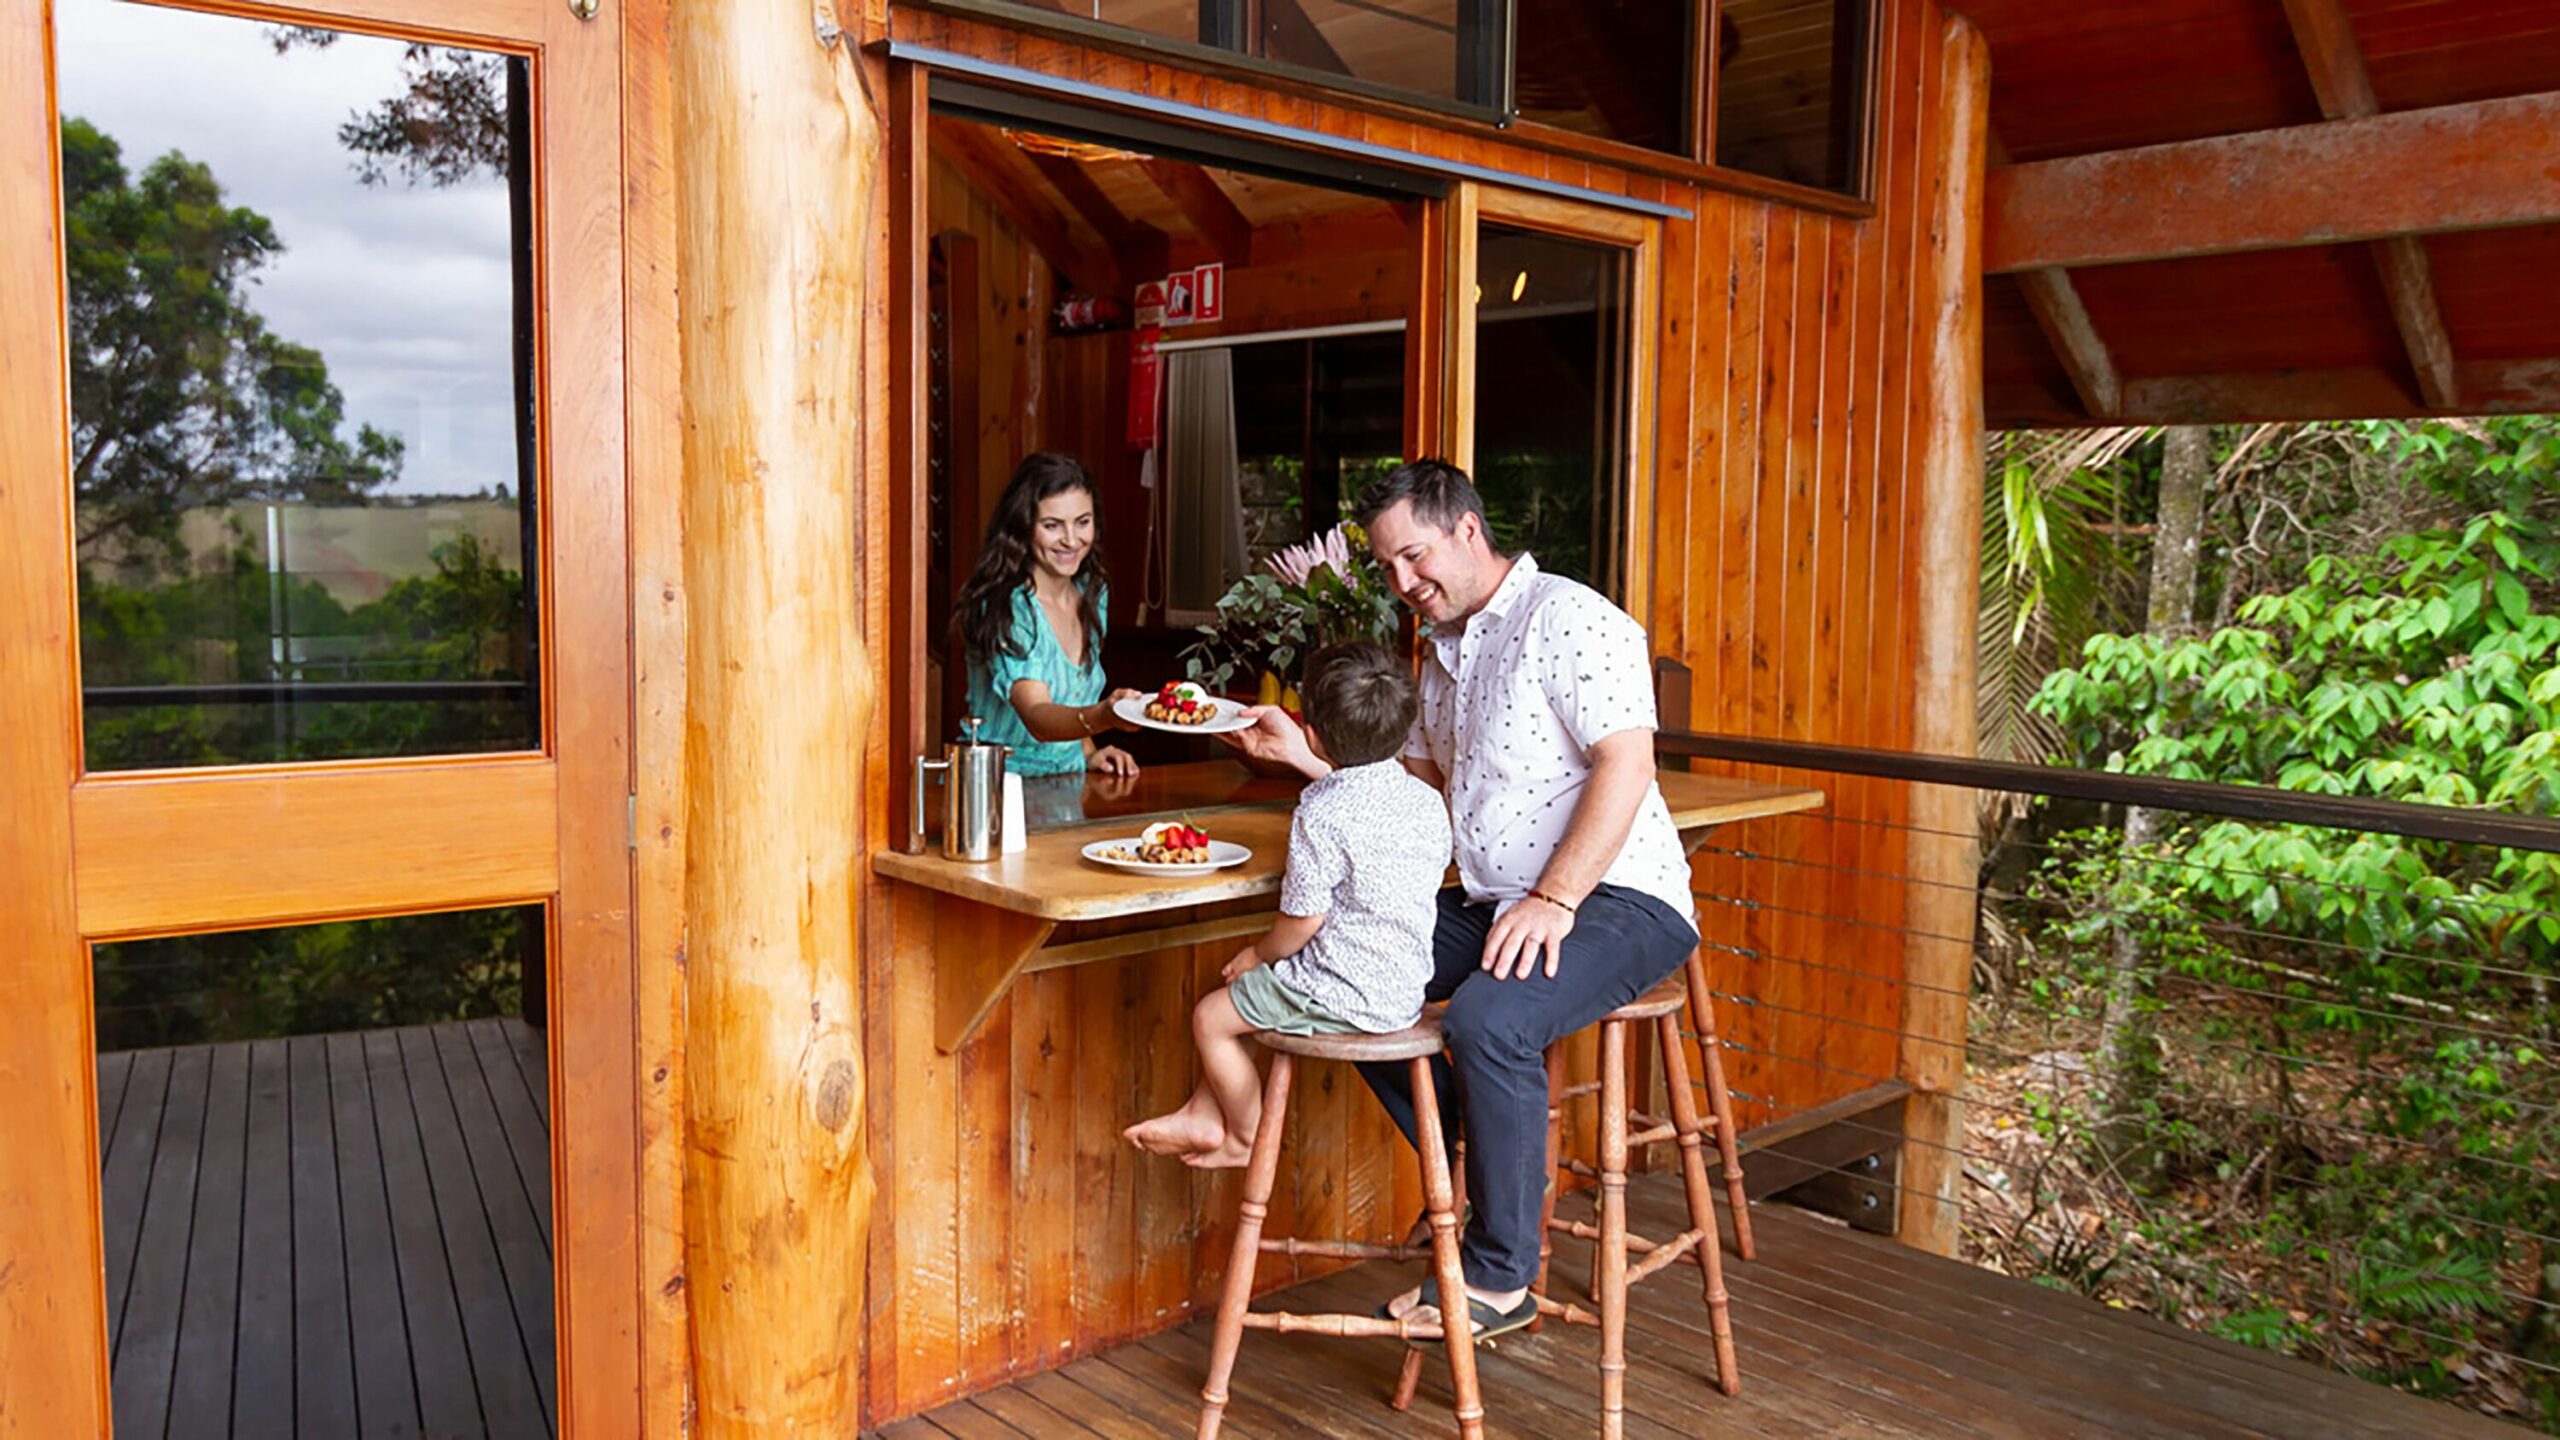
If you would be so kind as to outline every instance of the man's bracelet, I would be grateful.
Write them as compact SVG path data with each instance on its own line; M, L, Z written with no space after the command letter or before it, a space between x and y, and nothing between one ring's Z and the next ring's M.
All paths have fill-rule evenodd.
M1576 913L1576 906L1535 887L1527 891L1527 898L1541 900L1570 914Z

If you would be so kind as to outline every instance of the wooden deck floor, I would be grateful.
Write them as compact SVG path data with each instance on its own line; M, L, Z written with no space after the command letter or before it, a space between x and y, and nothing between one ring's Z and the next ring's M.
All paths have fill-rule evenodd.
M1728 1266L1744 1389L1730 1400L1714 1391L1705 1307L1685 1266L1639 1290L1630 1324L1627 1435L1635 1440L1690 1436L2099 1437L2481 1437L2523 1440L2525 1430L1918 1252L1773 1204L1755 1207L1760 1258ZM883 1428L878 1440L1035 1436L1147 1437L1192 1433L1209 1345L1203 1320ZM1400 1352L1394 1343L1248 1333L1224 1431L1230 1437L1453 1434L1444 1370L1430 1370L1409 1416L1385 1408ZM1551 1325L1543 1335L1507 1337L1479 1353L1491 1434L1546 1437L1597 1433L1597 1331ZM1369 1266L1264 1299L1258 1308L1364 1310L1405 1281L1396 1267ZM1640 1233L1675 1233L1678 1199L1669 1177L1647 1177L1631 1188ZM1565 1288L1578 1299L1589 1251L1579 1241L1557 1252Z
M491 1021L102 1055L98 1061L115 1427L120 1437L546 1436L556 1429L547 1098L542 1037L517 1021Z

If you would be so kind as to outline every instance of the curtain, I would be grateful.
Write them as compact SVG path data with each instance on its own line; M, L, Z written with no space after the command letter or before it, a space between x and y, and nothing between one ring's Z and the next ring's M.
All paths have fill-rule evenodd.
M1172 352L1164 357L1167 390L1164 482L1167 488L1168 602L1176 610L1209 610L1231 582L1245 574L1248 562L1239 478L1231 352L1223 347Z

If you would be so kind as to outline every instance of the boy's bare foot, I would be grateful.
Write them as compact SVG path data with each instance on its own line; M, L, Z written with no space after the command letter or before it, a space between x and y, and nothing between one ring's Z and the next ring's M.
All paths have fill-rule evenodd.
M1204 1115L1187 1105L1181 1109L1134 1124L1124 1130L1124 1138L1139 1149L1155 1155L1195 1156L1221 1151L1228 1143L1223 1122L1213 1107Z
M1185 1154L1182 1158L1185 1164L1197 1169L1223 1169L1242 1168L1249 1163L1251 1152L1250 1140L1229 1137L1213 1150Z

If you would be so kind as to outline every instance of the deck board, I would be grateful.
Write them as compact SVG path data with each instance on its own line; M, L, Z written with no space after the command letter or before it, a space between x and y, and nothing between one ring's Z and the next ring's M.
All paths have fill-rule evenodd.
M1754 1207L1760 1258L1727 1263L1743 1392L1728 1398L1715 1389L1707 1314L1695 1272L1681 1266L1639 1290L1628 1329L1627 1435L1720 1434L1936 1437L2386 1436L2492 1440L2526 1433L2498 1421L1923 1253L1776 1204ZM1208 1323L1197 1321L918 1416L927 1430L896 1426L877 1434L1126 1436L1190 1430L1208 1353ZM1411 1417L1385 1408L1400 1353L1393 1343L1248 1333L1223 1431L1233 1437L1417 1434L1444 1431L1449 1398L1444 1369L1429 1365ZM1597 1422L1597 1332L1550 1323L1541 1335L1508 1337L1479 1351L1491 1435L1585 1434ZM1363 1309L1412 1280L1413 1267L1362 1266L1263 1299L1257 1309ZM1676 1177L1657 1174L1629 1187L1638 1233L1665 1234L1684 1227ZM1554 1256L1559 1294L1579 1301L1590 1247L1567 1241Z
M545 1436L556 1432L547 1130L540 1098L541 1038L512 1020L111 1054L100 1057L102 1179L117 1433L194 1440L287 1436Z

